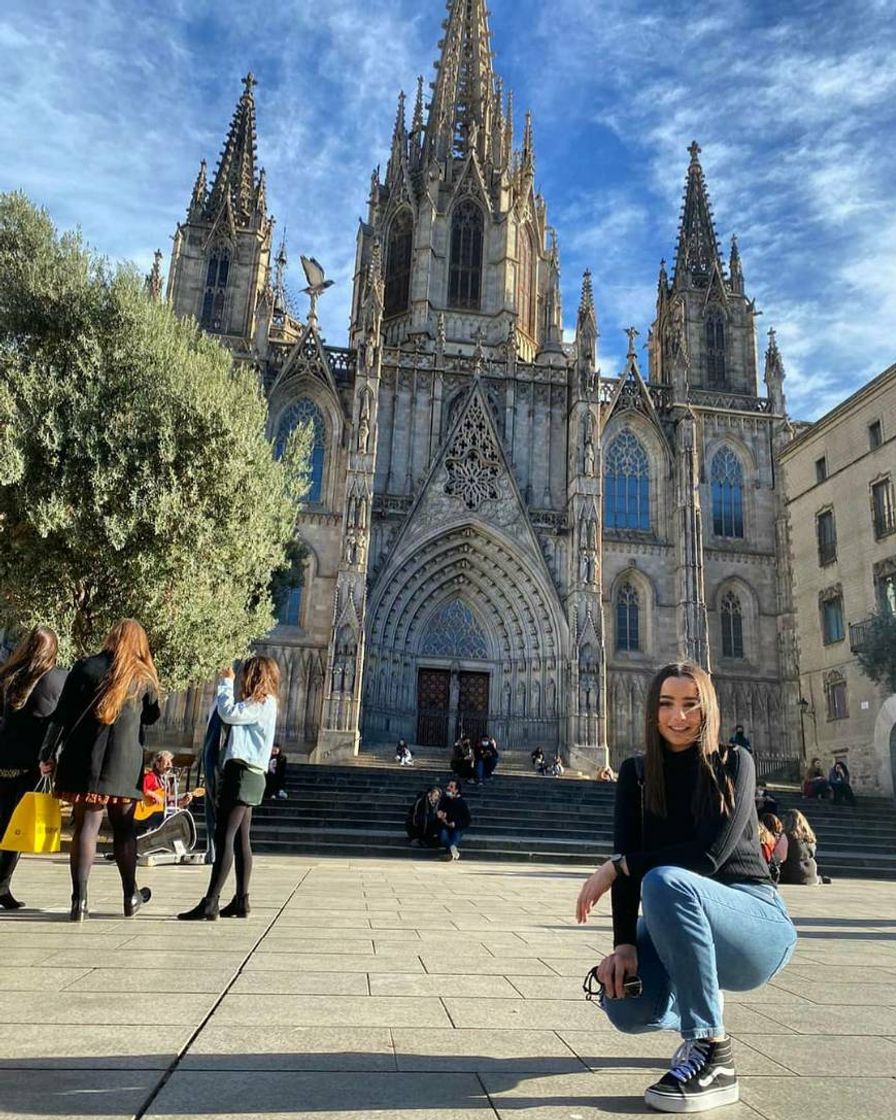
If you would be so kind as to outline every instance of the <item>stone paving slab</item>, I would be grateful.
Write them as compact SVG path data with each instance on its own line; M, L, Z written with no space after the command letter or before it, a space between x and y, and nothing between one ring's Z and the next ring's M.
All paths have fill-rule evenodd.
M610 923L604 908L582 929L573 922L574 899L585 872L564 867L258 856L253 884L253 912L249 920L180 925L173 916L202 897L206 868L154 868L141 871L141 882L154 888L153 900L134 920L123 919L114 867L98 863L90 885L98 916L79 927L67 923L68 871L62 859L25 858L17 871L16 890L35 908L0 918L0 1120L54 1117L313 1117L317 1120L373 1115L382 1120L604 1120L622 1115L654 1116L643 1103L643 1089L665 1069L678 1040L670 1034L621 1036L581 994L582 977L611 943ZM725 1010L742 1084L742 1103L719 1114L726 1120L879 1120L894 1114L896 1059L896 884L842 881L823 889L784 889L802 935L789 969L760 991L728 994Z

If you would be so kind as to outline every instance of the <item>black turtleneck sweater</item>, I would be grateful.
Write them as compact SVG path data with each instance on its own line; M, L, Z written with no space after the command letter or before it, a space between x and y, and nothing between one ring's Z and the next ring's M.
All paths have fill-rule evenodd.
M670 865L684 868L724 883L771 881L760 847L755 802L755 765L749 752L728 747L720 762L733 782L735 797L733 813L727 817L714 810L698 818L692 807L700 769L696 745L682 752L664 751L665 792L667 815L661 818L645 811L642 824L642 794L634 758L626 759L620 768L616 793L614 824L614 849L625 856L630 875L620 874L612 888L614 944L635 944L641 879L651 868Z

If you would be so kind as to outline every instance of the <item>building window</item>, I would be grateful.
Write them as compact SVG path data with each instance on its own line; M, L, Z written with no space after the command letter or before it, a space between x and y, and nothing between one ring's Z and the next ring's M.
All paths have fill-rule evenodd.
M726 379L725 358L725 321L723 313L718 309L711 309L706 313L705 322L705 333L707 364L707 384L713 386L719 386L724 384Z
M711 468L711 480L713 523L714 534L719 537L744 538L743 518L743 471L740 461L730 448L721 448L713 458Z
M845 637L843 617L843 600L841 594L825 596L820 605L821 611L822 638L825 645L842 641Z
M277 458L282 457L289 436L294 429L301 424L310 423L313 428L313 440L310 459L310 487L305 500L310 503L317 503L321 501L326 444L325 436L326 430L320 410L314 402L308 398L303 398L288 408L280 418L274 443L274 453Z
M201 326L209 332L222 333L226 327L224 322L226 290L229 273L230 255L226 249L215 249L208 262L201 317Z
M836 720L848 718L846 687L845 677L838 671L834 671L826 675L824 685L828 720Z
M390 226L387 243L385 291L384 296L384 312L387 317L407 311L409 301L411 269L413 245L413 223L411 213L407 208L403 208L395 215Z
M824 482L827 477L827 466L825 457L822 457L815 461L816 481L819 483Z
M896 511L894 511L894 499L892 481L888 477L872 485L871 489L873 522L875 537L879 539L893 533L896 528Z
M482 210L473 201L465 201L455 208L452 220L451 231L448 302L450 307L478 310L480 306L481 292L484 220Z
M880 447L883 441L881 420L875 420L868 426L869 444L870 450L875 450Z
M520 243L518 289L517 312L521 329L532 339L535 340L535 297L534 257L531 233L528 228L520 229Z
M891 570L877 575L876 584L879 612L883 614L896 615L896 571ZM889 563L887 567L893 567Z
M728 658L744 659L743 631L743 614L740 599L732 592L727 592L722 600L720 607L722 642L722 656Z
M832 510L827 510L817 515L816 523L819 566L825 566L837 560L837 547L834 515Z
M606 453L605 466L605 485L604 518L606 527L611 529L645 531L650 531L650 482L648 457L642 445L629 429L624 429L611 443Z
M640 651L640 639L639 597L637 591L630 583L626 583L621 586L617 595L616 610L616 650L622 652Z
M278 605L277 620L280 625L299 627L301 623L301 610L303 586L289 588L279 601Z

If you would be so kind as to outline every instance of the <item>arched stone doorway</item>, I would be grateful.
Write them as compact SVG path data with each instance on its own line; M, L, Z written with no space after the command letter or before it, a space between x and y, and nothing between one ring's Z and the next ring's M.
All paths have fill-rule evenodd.
M505 748L532 749L535 744L557 749L562 743L559 697L564 694L565 623L555 593L510 540L486 526L467 524L430 536L407 557L396 557L372 590L369 604L362 733L366 743L404 739L449 744L460 729L469 734L492 733Z

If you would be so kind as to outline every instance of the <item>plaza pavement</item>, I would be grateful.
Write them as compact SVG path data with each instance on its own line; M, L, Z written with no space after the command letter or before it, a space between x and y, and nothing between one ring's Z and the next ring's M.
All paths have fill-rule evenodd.
M599 1011L581 998L581 977L611 944L606 905L585 929L574 925L573 905L584 872L559 866L398 859L361 861L256 856L252 919L183 925L172 918L203 895L205 868L154 868L141 872L156 897L134 920L122 919L116 871L101 863L92 872L90 921L79 927L67 922L68 879L63 857L22 859L15 890L33 909L0 918L0 1119L46 1117L243 1117L402 1120L593 1120L621 1115L653 1115L642 1102L643 1088L663 1071L678 1040L670 1035L623 1037L610 1030ZM735 1040L743 1103L712 1115L750 1120L882 1120L896 1113L896 884L844 880L823 888L784 888L802 938L790 967L766 990L728 996L726 1020Z

